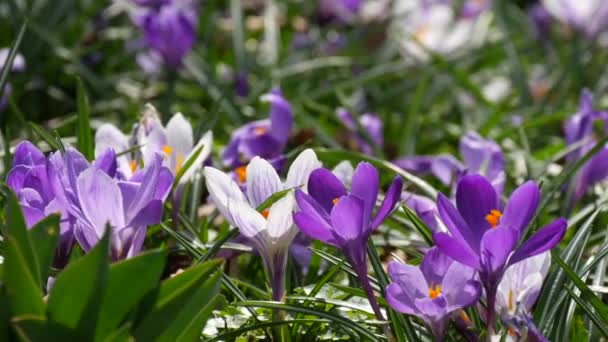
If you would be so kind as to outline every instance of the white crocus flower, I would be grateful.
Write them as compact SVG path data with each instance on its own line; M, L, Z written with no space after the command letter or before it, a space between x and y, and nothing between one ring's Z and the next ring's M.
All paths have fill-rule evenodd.
M486 38L491 18L489 11L483 10L474 15L461 15L450 2L425 2L417 0L401 0L394 3L393 11L394 15L393 30L405 56L421 61L427 61L430 57L427 51L445 56L451 56L456 53L479 46Z
M511 335L516 331L518 335L524 335L531 331L536 331L536 327L533 327L530 315L531 310L539 295L545 278L550 267L551 259L549 251L526 259L512 265L506 270L498 287L496 301L496 311L499 315L502 321L509 326Z
M542 4L551 15L560 21L582 31L590 36L595 35L605 29L608 25L608 3L604 0L542 0Z
M95 158L102 156L107 150L109 148L113 149L115 153L119 154L127 150L131 147L129 143L129 137L123 133L115 126L108 123L103 123L97 130L95 136L95 147L94 152ZM125 179L130 179L136 170L137 164L136 160L131 157L132 154L122 154L116 158L118 171L122 174Z
M311 172L322 166L312 149L307 149L298 156L289 169L286 181L282 183L275 170L269 162L259 157L254 157L246 168L246 194L243 193L235 181L225 173L212 167L205 167L204 174L211 201L215 203L218 209L231 225L238 227L241 234L250 240L254 247L263 258L273 292L273 299L278 300L282 299L284 274L287 253L292 241L298 232L293 223L292 215L296 205L292 190L264 211L259 212L255 209L274 194L281 191L298 187L306 190L308 179Z
M180 184L184 184L190 180L197 170L201 168L203 163L210 155L213 135L211 131L206 132L198 142L194 145L193 131L190 123L184 117L181 113L175 113L164 128L156 122L150 122L150 131L145 137L146 141L143 149L144 163L153 158L155 153L161 152L166 156L163 165L168 167L175 176L187 162L194 156L194 152L202 147L202 149L190 168L185 172L180 180Z

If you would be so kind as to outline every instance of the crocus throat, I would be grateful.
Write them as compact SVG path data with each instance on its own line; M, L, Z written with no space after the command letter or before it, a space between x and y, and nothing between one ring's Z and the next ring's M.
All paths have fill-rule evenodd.
M262 135L266 133L267 132L267 128L265 127L255 127L253 130L254 134L257 135Z
M332 204L335 206L337 203L339 199L340 198L335 197L337 198L335 198L332 200Z
M485 216L485 220L489 223L492 228L496 227L502 214L499 210L494 209L490 211L490 213Z
M238 183L242 184L245 183L246 179L246 166L239 166L234 170Z
M134 160L130 160L129 163L129 167L131 171L132 172L134 173L137 167L137 162Z
M167 145L164 145L162 148L163 153L165 153L165 155L169 156L171 153L172 152L172 148Z
M437 297L441 293L441 289L440 285L436 285L433 287L432 283L428 291L429 298L433 299Z
M184 158L183 157L181 153L179 153L177 154L176 163L176 173L179 172L183 165Z

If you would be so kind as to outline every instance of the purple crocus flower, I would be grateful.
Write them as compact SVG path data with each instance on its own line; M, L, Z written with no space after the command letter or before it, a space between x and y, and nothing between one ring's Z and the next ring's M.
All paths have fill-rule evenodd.
M49 169L50 165L42 152L29 141L23 141L16 148L14 153L10 171L7 176L6 182L9 188L15 192L23 213L27 227L30 228L47 216L54 213L60 214L60 236L53 263L54 267L61 268L66 264L73 242L73 230L74 218L69 213L66 206L57 199L55 192L52 188Z
M593 99L592 95L588 90L584 90L581 95L578 112L569 118L565 123L565 140L567 145L579 144L583 145L571 152L567 157L568 163L573 163L582 158L597 143L593 133L593 124L595 120L603 121L604 127L604 131L608 133L608 113L593 110ZM582 198L589 187L596 183L605 179L608 177L608 147L604 147L581 167L573 180L572 189L571 205Z
M276 169L280 169L284 160L283 152L292 129L293 117L291 107L281 94L280 90L275 89L270 93L262 96L262 100L270 103L270 111L269 118L251 122L239 128L232 133L231 138L222 155L224 164L235 171L236 179L239 184L245 184L244 172L246 163L256 156L263 158L271 162Z
M546 38L549 32L550 26L552 20L552 16L542 4L537 3L528 8L527 12L529 19L533 26L535 33L537 39L541 39Z
M489 181L480 175L466 175L459 181L456 192L456 207L442 194L438 194L437 203L439 216L449 233L435 232L433 238L436 244L443 252L457 261L476 269L485 288L488 307L487 314L487 322L490 332L493 328L494 306L497 288L506 269L513 264L551 249L561 240L567 225L566 220L560 217L542 228L516 248L526 229L533 217L537 208L540 195L538 187L533 181L528 181L516 189L509 198L503 212L495 189Z
M415 212L420 219L431 231L435 231L438 229L437 216L437 208L434 201L424 196L419 195L403 191L402 196L402 200L406 206Z
M474 269L454 261L440 251L437 247L432 247L425 255L419 267L392 261L388 267L388 273L393 282L386 289L386 299L389 305L398 312L417 316L424 320L430 328L436 341L443 341L445 333L451 314L458 310L471 306L477 302L482 292L481 284L476 279L476 273Z
M393 209L399 200L402 186L401 177L395 177L387 192L385 197L376 214L372 215L378 194L379 184L379 178L378 171L370 164L362 162L356 168L351 181L351 190L349 194L342 182L329 170L322 168L312 171L308 184L308 195L302 191L296 191L296 200L300 211L294 214L294 221L303 233L312 238L337 247L342 250L346 258L357 274L378 319L383 320L382 314L374 296L371 286L367 277L366 262L366 244L369 237Z
M194 45L196 32L196 27L198 23L196 5L195 1L191 0L169 0L165 1L139 1L145 5L135 17L135 22L142 30L144 34L144 39L149 47L160 55L165 65L172 69L176 69L181 67L183 59L190 51Z
M349 139L354 142L354 144L358 150L368 155L373 155L373 149L363 136L358 134L358 128L351 114L343 108L339 108L336 112L337 116L342 123L349 131ZM383 123L379 117L373 114L367 113L359 116L359 123L369 137L372 143L378 148L382 148L383 144Z
M66 174L71 184L70 196L77 205L71 206L70 211L77 219L75 231L75 238L85 251L90 250L102 237L108 224L112 228L110 256L115 261L137 255L142 249L147 226L160 223L162 214L162 204L169 192L173 179L171 172L166 168L162 167L162 156L158 155L153 162L148 165L142 170L137 171L129 181L116 180L101 169L95 166L81 165L79 172L67 165Z
M608 2L601 0L587 0L583 1L577 0L541 0L542 3L548 12L558 20L586 34L587 36L592 37L605 30L608 26Z

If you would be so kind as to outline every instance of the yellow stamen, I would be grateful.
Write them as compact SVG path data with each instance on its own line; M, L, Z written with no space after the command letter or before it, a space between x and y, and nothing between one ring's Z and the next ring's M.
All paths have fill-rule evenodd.
M412 35L414 40L422 44L424 36L427 34L430 29L429 25L424 25L417 28Z
M182 154L178 153L177 155L176 166L176 173L179 172L183 165L184 158L183 158Z
M338 197L337 197L333 199L332 202L333 205L336 205L339 199Z
M261 212L261 215L266 219L268 218L269 212L268 210L265 210Z
M502 214L501 212L495 209L492 209L489 214L485 216L485 220L489 223L492 228L496 227Z
M468 325L471 324L471 320L470 319L464 310L460 310L459 315L458 315L460 319Z
M433 299L437 297L441 292L441 290L440 285L435 285L434 289L432 285L429 288L428 292L429 298Z
M508 295L508 309L509 311L513 311L513 295L512 290L509 290Z
M234 171L235 172L238 183L242 184L245 183L246 179L246 166L239 166L241 167L237 167Z
M267 128L265 127L255 127L253 131L254 131L254 134L258 135L262 135L266 133L267 132Z
M164 145L162 148L163 153L165 153L168 157L171 154L172 150L172 148L167 145Z
M135 172L135 171L137 167L137 162L134 160L130 160L129 163L129 167L131 171L131 172Z

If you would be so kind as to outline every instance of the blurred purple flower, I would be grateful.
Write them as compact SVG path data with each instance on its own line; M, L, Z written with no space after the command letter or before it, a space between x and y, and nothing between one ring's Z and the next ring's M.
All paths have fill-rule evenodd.
M385 297L389 305L394 309L399 312L420 317L430 327L436 341L443 341L445 333L451 314L458 310L471 306L477 302L482 292L482 286L476 278L474 269L454 261L440 251L437 247L432 247L425 255L419 267L392 261L388 267L388 273L392 281L386 289Z
M564 127L566 144L569 146L576 144L582 145L570 153L567 157L567 163L574 163L580 159L593 148L597 141L594 136L593 125L596 120L600 121L603 125L604 132L608 133L608 112L594 111L592 94L587 90L583 90L580 98L580 102L578 112L571 116L565 123ZM581 199L589 187L596 183L605 179L608 177L608 147L604 147L592 157L580 168L575 177L571 186L572 192L570 206Z
M536 3L530 7L527 11L528 16L531 23L534 29L535 34L537 39L542 39L546 38L549 32L550 27L552 20L552 16L542 4Z
M338 118L349 131L349 139L353 140L360 151L368 155L373 155L373 149L364 137L359 134L357 125L354 120L351 114L343 108L339 108L336 112ZM373 114L366 113L359 117L359 123L374 145L378 148L382 148L383 144L383 123L379 117Z
M587 0L583 1L577 0L542 0L541 2L548 12L554 17L561 22L571 26L576 29L581 31L590 37L594 37L599 33L605 30L608 26L608 3L604 0Z
M269 118L251 122L235 130L231 135L230 141L224 150L222 156L224 164L235 171L236 180L240 184L245 184L245 165L256 156L266 159L278 170L282 166L284 158L283 152L292 129L293 119L292 109L290 105L281 94L280 90L276 89L270 93L262 96L262 101L270 102L270 111Z
M356 18L364 0L319 0L318 15L321 22L330 22L335 21L343 23L347 23L351 22Z
M190 51L194 45L198 20L196 4L195 0L169 0L165 1L137 1L142 7L135 17L135 22L143 32L145 41L150 48L161 56L166 66L172 69L177 69L182 66L182 62L184 58ZM152 61L149 58L146 62Z
M234 76L234 86L235 92L238 96L243 97L247 97L249 93L250 88L249 85L248 77L247 73L243 71L238 71Z
M17 53L14 59L12 64L11 71L15 71L20 72L25 70L26 65L24 57L21 54ZM4 90L0 96L0 111L3 111L6 107L8 100L8 98L12 92L12 88L10 84L6 82ZM10 49L6 48L2 48L0 51L0 70L2 70L7 62Z
M493 329L493 318L497 288L507 267L518 262L551 249L561 240L567 225L566 220L562 218L556 219L541 229L516 248L517 243L523 236L537 209L540 193L537 185L531 181L526 182L515 190L508 199L504 211L500 210L499 198L495 189L489 181L480 175L466 175L459 180L456 192L456 207L442 194L438 194L437 201L439 217L450 233L436 232L432 236L436 244L443 252L457 261L476 269L485 288L488 306L487 315L487 325Z
M310 237L337 247L342 250L347 260L354 269L378 319L383 319L381 312L368 279L366 270L367 240L373 232L390 213L399 200L402 186L401 178L396 177L390 186L383 201L375 215L372 215L378 194L379 184L379 178L378 171L370 164L363 162L357 166L351 181L351 190L349 194L342 182L329 170L322 168L313 171L308 182L308 195L301 190L296 190L296 200L300 211L294 214L294 221L301 230Z
M73 241L73 230L74 218L69 213L66 206L56 198L56 194L51 184L49 168L50 164L42 152L29 141L23 141L16 148L14 153L10 171L7 176L6 182L9 188L14 191L19 201L28 228L32 227L46 216L55 213L60 214L60 237L53 264L56 268L62 268L67 261Z
M438 229L437 216L437 208L435 202L427 197L407 192L402 192L402 200L406 206L410 209L415 212L420 219L430 230L434 232Z

